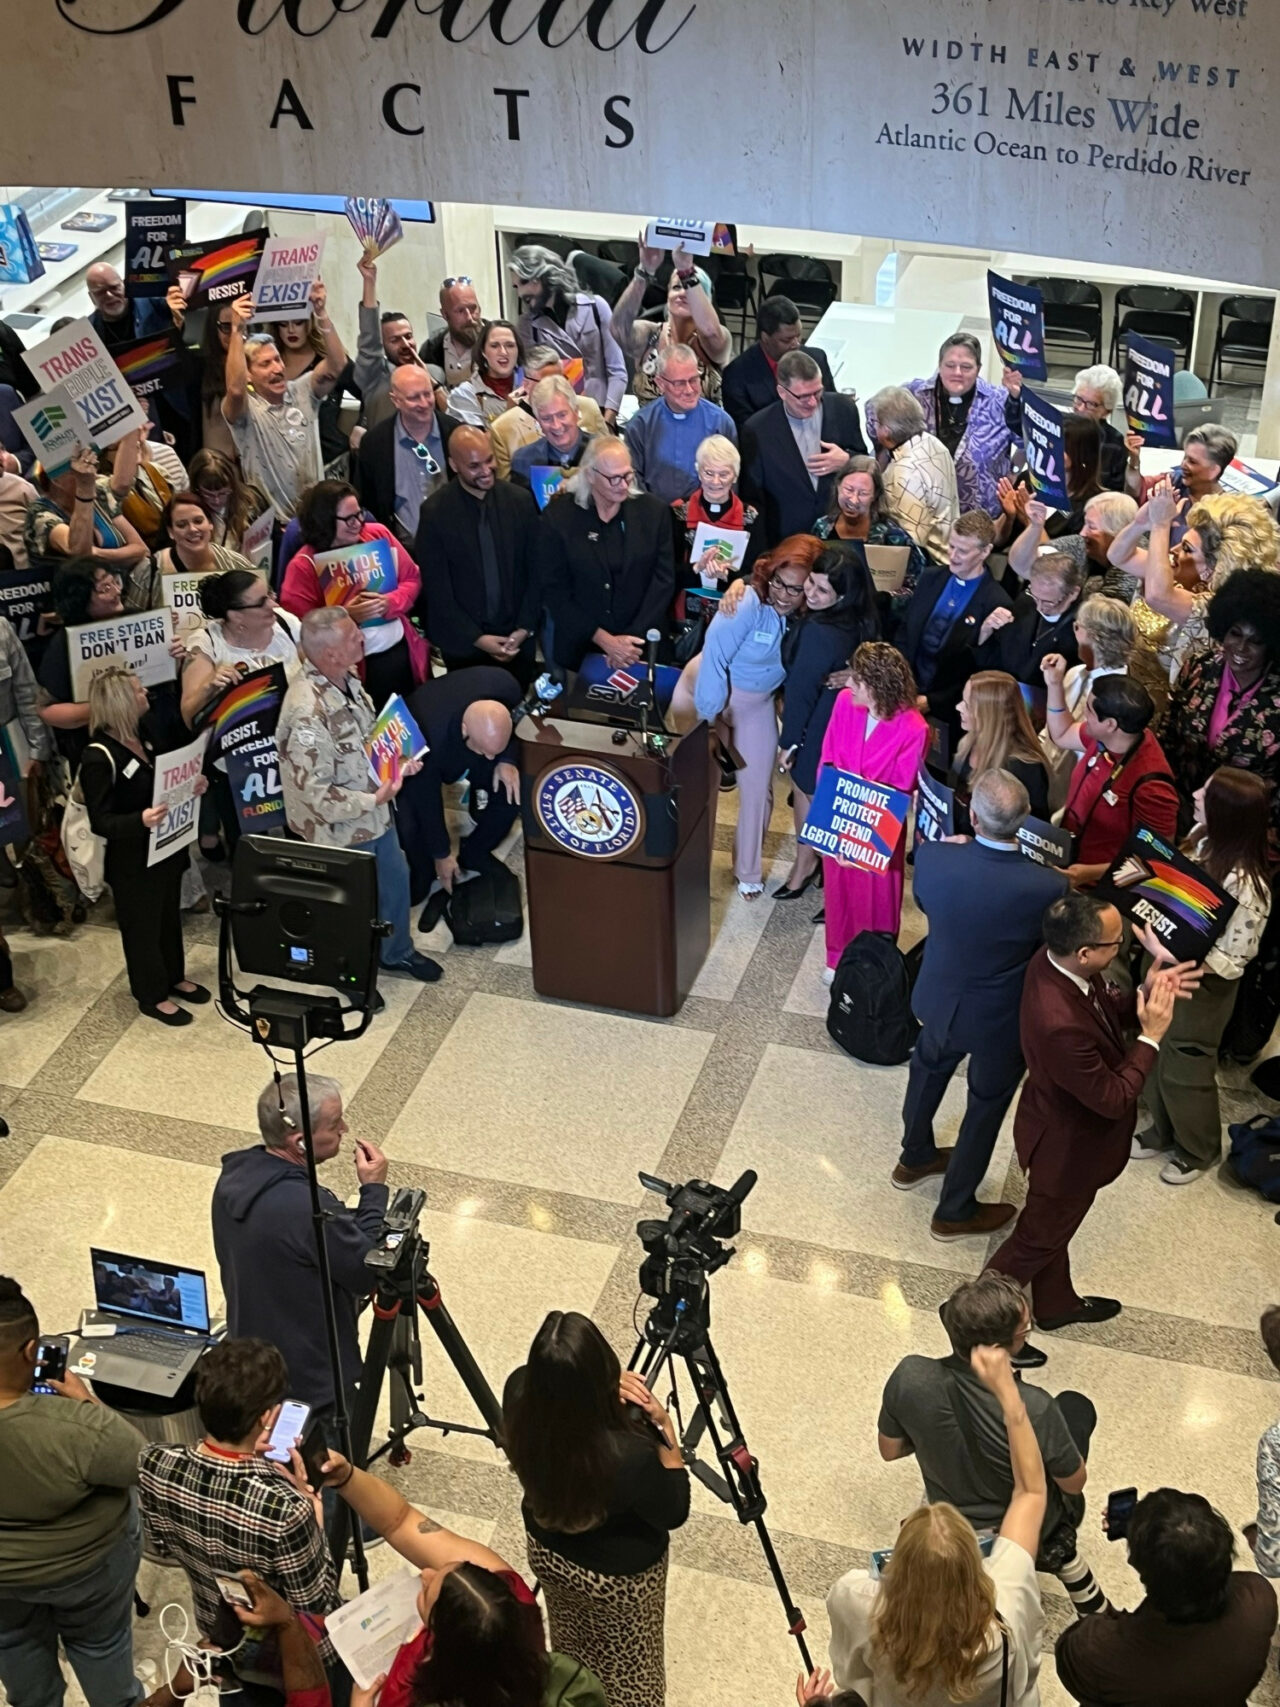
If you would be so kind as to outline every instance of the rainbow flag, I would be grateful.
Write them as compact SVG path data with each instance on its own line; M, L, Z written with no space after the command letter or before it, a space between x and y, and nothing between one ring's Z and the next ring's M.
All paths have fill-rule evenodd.
M1206 930L1212 925L1219 903L1218 892L1210 883L1154 857L1145 862L1134 857L1123 863L1115 876L1116 883L1126 888L1131 895L1143 897L1156 902L1194 928Z
M171 331L134 341L116 348L112 353L121 372L136 396L142 398L161 390L177 377L183 361L182 348L176 333Z
M285 685L283 671L279 665L269 669L252 673L230 687L215 703L207 719L213 730L215 746L221 744L228 731L252 720L268 723L269 729L273 731Z
M1202 961L1225 927L1236 907L1235 899L1189 857L1144 826L1137 829L1094 891L1097 898L1111 902L1138 927L1152 932L1177 961Z
M170 279L181 285L189 307L193 309L251 292L269 233L261 230L230 239L195 245L188 245L171 250L168 269Z

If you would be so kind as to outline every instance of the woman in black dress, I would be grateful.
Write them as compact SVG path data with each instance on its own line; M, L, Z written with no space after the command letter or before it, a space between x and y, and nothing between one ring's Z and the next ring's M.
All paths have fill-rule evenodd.
M543 1588L553 1650L571 1655L598 1675L611 1707L663 1707L665 1696L664 1623L669 1532L687 1521L690 1484L671 1420L637 1374L625 1372L598 1328L581 1313L552 1311L534 1338L527 1363L509 1376L503 1396L503 1445L523 1488L529 1565ZM629 1416L627 1405L639 1406L643 1418Z
M1031 815L1045 821L1049 814L1049 782L1043 755L1020 688L1013 677L1002 671L979 671L965 683L959 707L959 719L964 734L958 746L949 784L956 789L956 832L971 833L967 804L974 780L985 771L1000 768L1012 773L1028 790Z

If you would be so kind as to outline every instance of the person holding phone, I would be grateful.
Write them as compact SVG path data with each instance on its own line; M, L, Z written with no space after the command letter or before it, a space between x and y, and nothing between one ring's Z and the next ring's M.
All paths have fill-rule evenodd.
M0 1276L0 1681L11 1703L60 1703L65 1689L59 1663L59 1641L90 1707L126 1707L142 1698L132 1662L133 1587L141 1556L141 1530L133 1496L143 1438L124 1418L100 1404L74 1374L42 1370L49 1393L33 1391L42 1339L37 1314L16 1280Z
M235 1618L245 1627L275 1633L286 1707L329 1707L332 1697L318 1646L294 1609L256 1573L248 1569L220 1580ZM142 1707L177 1707L193 1695L198 1682L184 1662L178 1667L171 1682L164 1683L147 1698Z

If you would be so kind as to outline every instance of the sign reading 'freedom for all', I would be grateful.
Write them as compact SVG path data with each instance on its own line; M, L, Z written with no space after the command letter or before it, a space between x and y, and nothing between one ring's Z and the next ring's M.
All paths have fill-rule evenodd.
M1265 138L1280 47L1280 6L1261 0L919 0L385 0L32 0L6 8L5 58L23 71L6 84L6 138L16 178L74 183L83 172L83 135L64 115L99 108L103 88L128 88L131 122L94 133L94 161L101 182L134 182L158 158L179 181L323 192L376 181L387 193L474 202L500 183L509 203L595 210L666 208L690 220L739 220L1059 255L1068 233L1073 256L1271 286L1268 240L1280 214L1280 163ZM669 115L705 107L707 66L724 93L713 130L696 149Z

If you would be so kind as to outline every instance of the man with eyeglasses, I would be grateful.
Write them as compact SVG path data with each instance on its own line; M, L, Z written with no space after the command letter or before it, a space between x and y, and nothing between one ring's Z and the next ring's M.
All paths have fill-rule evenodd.
M1017 597L1011 609L999 606L987 615L979 631L976 663L980 670L1001 670L1043 692L1042 660L1053 652L1063 656L1069 668L1080 661L1075 629L1085 575L1084 566L1065 553L1051 550L1034 558L1025 590Z
M757 342L746 348L728 364L723 373L721 401L741 431L752 416L775 401L778 363L789 351L802 347L804 331L799 309L791 299L780 295L770 295L761 303L757 316ZM836 389L825 351L808 343L805 350L818 362L826 391L833 393Z
M163 299L130 296L125 283L116 269L108 263L100 262L88 268L85 285L94 308L88 320L108 350L182 323L173 312L171 304Z
M609 435L589 441L572 493L556 494L543 512L536 540L538 576L551 622L551 657L560 666L577 670L587 652L602 652L614 669L634 664L643 656L648 629L666 634L675 590L674 539L670 508L655 496L631 492L634 476L627 444Z
M669 504L689 496L700 484L695 459L700 443L710 436L721 435L737 443L737 428L725 410L704 398L697 357L692 347L674 343L661 350L656 359L655 380L660 396L644 406L626 425L624 433L637 477L644 488Z
M531 411L542 434L511 453L510 480L527 488L532 485L532 469L545 467L569 470L578 468L590 439L607 430L597 407L592 403L599 425L593 429L585 427L579 403L590 403L590 399L579 399L568 380L559 373L538 382L530 394Z
M1166 953L1157 959L1140 990L1123 992L1103 976L1125 941L1121 917L1114 905L1075 891L1049 904L1043 919L1045 945L1032 959L1025 977L1020 1012L1020 1040L1028 1071L1013 1123L1017 1160L1029 1174L1027 1197L1014 1231L988 1265L1030 1287L1035 1324L1044 1331L1109 1320L1122 1311L1118 1299L1077 1295L1071 1279L1069 1245L1101 1189L1119 1177L1129 1159L1139 1098L1172 1018L1174 1000L1192 995L1202 973L1190 963L1171 964ZM1129 1045L1125 1029L1136 1023L1140 1035Z
M852 455L867 452L855 399L825 389L822 371L814 357L800 348L785 353L777 364L777 401L750 417L742 434L742 496L761 512L760 543L768 548L793 534L810 532L816 519L830 507L834 477Z
M357 452L357 482L364 505L412 551L422 503L449 479L447 457L449 440L458 423L438 411L432 378L422 365L406 363L392 368L388 393L394 412L365 434Z

